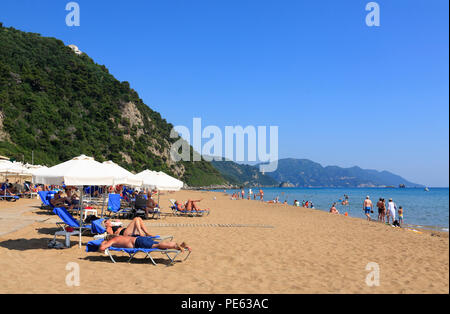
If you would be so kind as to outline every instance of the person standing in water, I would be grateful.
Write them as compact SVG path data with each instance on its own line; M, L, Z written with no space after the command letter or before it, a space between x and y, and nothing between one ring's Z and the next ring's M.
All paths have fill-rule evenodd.
M364 200L363 207L364 212L367 217L367 220L370 221L371 219L370 215L372 211L373 206L372 201L371 201L369 196L366 196L366 199Z
M404 222L403 217L403 208L401 205L398 210L398 221L400 225L400 227L403 223Z
M388 203L387 214L387 222L389 225L389 221L390 217L392 219L392 223L394 223L396 216L396 212L395 214L396 208L396 206L392 199L393 198L390 198Z
M259 192L260 200L263 201L264 199L264 193L262 189L260 188Z

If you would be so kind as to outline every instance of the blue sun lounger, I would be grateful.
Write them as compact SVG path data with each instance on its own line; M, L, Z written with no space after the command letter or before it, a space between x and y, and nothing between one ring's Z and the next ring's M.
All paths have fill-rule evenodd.
M120 217L120 215L127 215L131 213L131 208L121 208L121 198L120 194L109 194L108 197L108 205L107 209L110 213L110 216L113 217L117 216Z
M14 195L15 196L11 195L0 194L0 198L1 200L5 200L15 202L20 199L19 197Z
M42 204L41 203L41 208L47 208L51 207L50 200L48 197L49 193L48 191L39 191L38 194L41 200Z
M62 208L54 208L53 212L61 218L62 222L55 223L65 231L67 226L77 229L81 230L82 233L86 231L91 231L92 233L92 226L89 224L83 225L81 228L80 223L80 222L73 217L66 209L61 207Z
M129 255L128 263L134 258L136 254L141 252L145 254L147 259L147 256L156 267L156 263L150 254L155 252L160 253L166 256L170 261L170 262L167 266L173 265L176 259L182 251L178 250L160 249L154 248L150 249L134 248L122 248L110 247L105 250L105 254L109 256L113 263L116 263L111 253L112 252L123 252ZM100 239L98 240L90 241L86 247L86 252L97 252L101 244L104 240ZM188 258L191 252L189 252L187 256L182 260L184 261ZM154 239L159 241L159 235Z
M197 217L201 217L205 215L209 215L209 211L207 210L194 210L190 211L186 210L180 210L175 204L175 200L171 199L169 201L171 202L172 206L171 205L172 212L174 216L182 216Z

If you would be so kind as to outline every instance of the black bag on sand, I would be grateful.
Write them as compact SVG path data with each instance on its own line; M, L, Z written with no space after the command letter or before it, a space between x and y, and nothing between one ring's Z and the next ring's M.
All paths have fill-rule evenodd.
M95 215L88 215L85 220L84 223L88 224L92 222L93 221L100 219L100 218Z

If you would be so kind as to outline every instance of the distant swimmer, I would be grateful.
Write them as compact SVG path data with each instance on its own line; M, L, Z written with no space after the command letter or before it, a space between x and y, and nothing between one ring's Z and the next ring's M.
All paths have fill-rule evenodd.
M373 206L372 201L371 201L369 196L366 196L366 199L364 200L363 209L365 213L366 217L367 215L367 220L370 221L371 219L370 215L372 211Z

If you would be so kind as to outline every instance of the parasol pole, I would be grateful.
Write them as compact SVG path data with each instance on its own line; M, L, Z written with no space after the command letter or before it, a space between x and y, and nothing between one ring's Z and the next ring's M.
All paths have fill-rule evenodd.
M80 201L80 222L79 239L79 248L83 247L82 246L82 236L83 218L82 220L84 208L83 201L84 188L85 187L81 186Z

